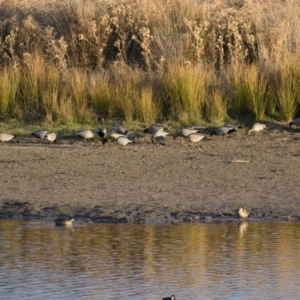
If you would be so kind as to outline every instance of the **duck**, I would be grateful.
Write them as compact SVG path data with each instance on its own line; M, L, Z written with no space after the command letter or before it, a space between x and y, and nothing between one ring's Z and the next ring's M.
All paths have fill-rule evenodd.
M15 138L15 139L17 138L13 135L5 133L0 133L0 138L1 144L5 142L9 141Z
M46 138L50 143L51 145L51 143L56 141L57 135L53 132L49 133L48 132L45 136L45 140Z
M252 132L258 132L264 130L266 127L266 125L261 123L256 123L258 122L254 123L250 130L248 131L248 135Z
M138 132L132 131L128 131L126 135L127 138L133 141L135 141L136 138L140 138L141 136Z
M295 118L297 119L293 119L291 122L290 121L288 125L291 127L293 126L291 125L300 126L300 118Z
M126 135L127 134L128 130L126 130L125 126L121 125L114 125L113 127L113 131L117 133Z
M158 141L162 140L164 141L165 136L166 136L170 133L163 131L165 130L158 130L160 131L156 131L153 135L152 133L152 143L154 143L154 139L156 139Z
M237 129L244 128L242 126L234 122L227 122L222 126L233 128L237 130Z
M236 129L232 127L226 126L221 126L219 127L218 127L210 133L210 136L215 135L221 135L225 136L224 135L232 133L236 131Z
M115 143L124 147L125 146L130 143L132 143L132 141L126 137L125 136L121 136L117 138L115 138L112 136L110 136L110 139Z
M94 138L94 135L92 131L90 130L83 130L75 132L74 131L74 135L76 135L84 139L84 142L86 139L90 139Z
M126 137L126 135L115 133L111 133L109 136L110 140L112 138L116 139L120 137Z
M193 125L188 128L191 129L197 130L198 133L205 131L207 128L205 126L199 125Z
M190 134L186 137L186 141L187 140L193 143L194 144L200 141L205 138L207 137L203 135L198 133L192 133Z
M39 131L34 131L30 134L34 136L35 136L35 137L40 139L44 139L45 137L49 132L48 130L37 130Z
M161 299L163 300L176 300L175 295L171 295L170 297L165 297Z
M241 220L242 219L244 221L247 219L250 213L246 208L240 207L239 206L238 213L238 214Z
M153 124L151 125L142 132L147 133L149 133L153 135L154 134L158 131L160 131L164 130L163 126L158 124Z
M175 140L178 136L184 137L184 138L189 136L191 134L197 133L198 131L198 130L190 128L180 128L177 132L177 133L173 135L173 139Z
M58 226L69 226L73 225L74 219L75 218L70 217L72 218L59 218L54 220L57 227Z
M96 130L96 134L100 136L102 138L104 138L105 137L107 133L106 129L102 127L98 127Z

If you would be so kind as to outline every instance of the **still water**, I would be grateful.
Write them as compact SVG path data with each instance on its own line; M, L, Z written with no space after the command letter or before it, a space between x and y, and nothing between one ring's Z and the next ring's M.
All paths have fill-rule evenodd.
M136 299L159 300L174 293L179 300L196 299L300 299L300 223L293 222L279 223L250 222L238 226L236 222L229 223L172 225L158 224L135 225L113 224L91 224L75 222L73 228L55 227L53 221L0 220L0 299Z

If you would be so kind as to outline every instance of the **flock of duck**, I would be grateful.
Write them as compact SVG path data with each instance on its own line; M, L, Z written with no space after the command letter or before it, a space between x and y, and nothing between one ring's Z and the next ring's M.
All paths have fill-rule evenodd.
M92 130L85 130L75 131L74 135L83 139L84 141L94 139L96 133L100 138L103 145L111 140L115 144L125 146L130 143L134 143L139 138L143 136L141 133L127 130L124 125L113 125L111 134L108 134L106 128L100 127L93 132ZM203 126L198 125L194 126L191 126L187 128L180 128L173 136L174 141L178 137L183 137L185 140L194 144L206 138L204 132L208 129ZM161 143L164 139L170 133L166 131L162 125L156 124L152 124L142 132L151 135L152 144L156 142ZM210 136L215 135L226 135L236 131L242 127L237 124L229 121L222 126L216 128L209 132ZM38 130L32 132L31 135L39 139L44 140L51 144L55 142L57 138L57 134L54 132L50 132L47 130ZM264 124L255 122L248 132L248 135L252 133L262 131L268 127ZM15 140L19 141L16 136L8 133L0 133L0 142L3 143L8 142L15 139ZM289 122L289 126L300 126L300 117Z

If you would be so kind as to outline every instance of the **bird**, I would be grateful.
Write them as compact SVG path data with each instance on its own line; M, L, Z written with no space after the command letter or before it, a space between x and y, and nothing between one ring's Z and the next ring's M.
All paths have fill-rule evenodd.
M197 133L198 131L198 130L190 128L180 128L177 132L177 133L173 135L173 139L175 140L178 136L185 137L189 136L190 134Z
M127 138L133 141L135 141L136 138L140 138L141 136L138 132L130 131L128 131L126 135Z
M164 129L162 125L157 124L153 124L148 127L149 128L144 129L144 133L149 133L153 135L154 134L158 131L162 131Z
M165 135L166 137L169 133L162 130L158 130L160 131L156 131L153 135L152 133L152 143L154 143L154 139L156 139L158 141L163 140L164 142Z
M90 130L83 130L75 132L74 131L74 135L76 135L84 139L84 142L87 138L88 139L94 138L94 135L92 131Z
M198 131L199 133L205 131L206 129L206 127L201 125L193 125L188 128L190 129L194 129Z
M132 143L132 141L126 137L125 136L121 136L116 138L112 136L110 136L110 139L115 143L122 146L126 146L127 144Z
M5 142L9 141L17 137L14 137L16 136L10 134L4 133L0 133L0 138L1 144Z
M48 132L45 136L45 137L50 143L51 144L53 142L55 142L57 137L55 133L53 132L49 133Z
M300 126L300 118L295 118L297 119L293 119L291 122L290 121L288 125L291 127L293 126L291 125Z
M98 127L96 130L96 134L103 138L105 137L107 132L105 128Z
M229 134L236 131L236 129L232 127L225 126L221 126L219 127L218 127L210 133L210 136L215 135L223 135L223 136L227 134Z
M163 300L176 300L175 295L171 295L170 297L165 297L161 299Z
M49 132L48 130L37 130L39 131L34 131L30 134L34 136L35 136L35 137L40 139L44 139L45 137Z
M58 226L69 226L73 225L74 219L75 218L70 217L72 218L59 218L54 220L57 227Z
M187 140L193 143L194 144L200 141L205 138L207 137L203 135L198 133L192 133L190 134L186 137L186 141Z
M244 221L247 219L250 213L246 208L240 207L239 206L238 213L239 217Z
M228 122L226 123L222 126L233 128L237 130L237 129L244 128L242 126L234 122Z
M248 135L252 132L258 132L264 130L266 127L266 125L261 123L256 123L258 122L254 123L250 130L248 131Z
M117 133L126 135L128 131L123 125L114 125L113 127L113 131Z

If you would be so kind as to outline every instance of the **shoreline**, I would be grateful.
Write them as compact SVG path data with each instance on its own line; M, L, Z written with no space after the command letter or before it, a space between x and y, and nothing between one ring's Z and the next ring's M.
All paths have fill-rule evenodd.
M300 221L300 200L297 192L298 180L297 176L300 157L300 137L297 131L273 130L247 136L243 131L233 135L222 137L212 137L193 146L187 143L182 145L180 137L174 141L171 137L167 137L164 146L151 143L149 135L135 144L122 147L108 143L103 146L100 142L85 143L79 140L61 140L55 145L48 145L29 138L18 143L9 143L0 146L0 179L3 184L0 199L0 218L44 218L48 219L67 216L73 216L78 219L96 222L139 223L162 223L209 222L238 221L237 209L240 205L250 209L251 213L249 221Z

